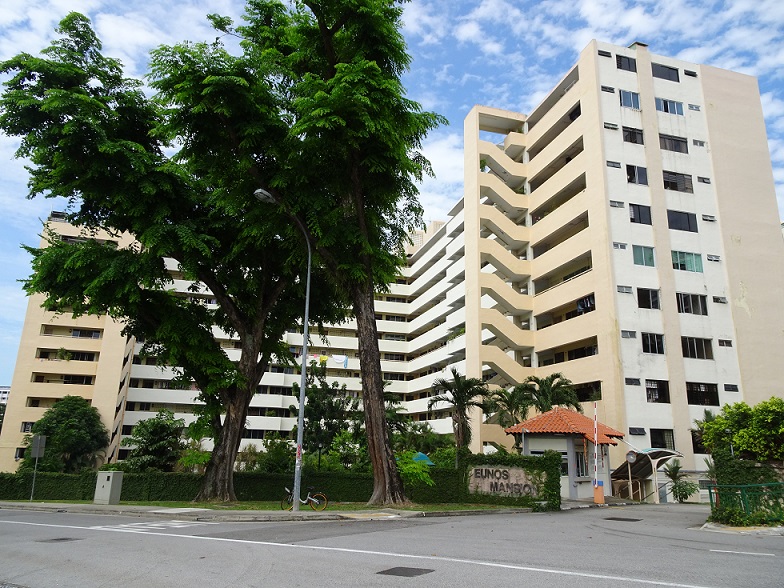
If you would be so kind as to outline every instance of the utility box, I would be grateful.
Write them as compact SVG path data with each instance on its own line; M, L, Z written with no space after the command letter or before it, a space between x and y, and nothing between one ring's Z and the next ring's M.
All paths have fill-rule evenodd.
M113 504L119 504L122 486L123 475L123 471L98 471L94 500L94 504L102 504L106 505Z

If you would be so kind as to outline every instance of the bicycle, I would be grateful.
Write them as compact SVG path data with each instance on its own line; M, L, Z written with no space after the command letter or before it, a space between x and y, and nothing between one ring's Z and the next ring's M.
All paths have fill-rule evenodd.
M318 492L311 494L315 487L307 487L308 493L305 499L299 499L301 504L309 504L312 509L316 511L322 511L327 507L328 499L324 493ZM292 510L294 501L293 492L286 487L285 489L286 494L281 501L281 510Z

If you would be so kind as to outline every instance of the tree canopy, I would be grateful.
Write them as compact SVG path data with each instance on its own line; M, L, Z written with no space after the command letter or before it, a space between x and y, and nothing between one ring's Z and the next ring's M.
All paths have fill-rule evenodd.
M432 409L436 404L443 403L449 404L453 411L453 423L455 443L458 450L467 447L470 443L472 437L468 412L473 408L485 408L490 393L486 385L480 378L467 378L459 373L456 368L452 368L452 380L440 378L433 382L433 389L441 393L429 398L428 408Z
M108 433L100 418L98 410L91 406L89 401L79 396L65 396L48 409L32 427L33 435L46 435L46 443L43 457L39 459L38 469L42 471L69 473L77 473L82 470L97 467L103 456L103 452L109 443ZM20 466L19 470L32 469L35 461L28 447L23 462Z
M514 396L516 404L516 414L525 420L531 407L542 413L547 412L557 405L569 407L582 413L582 408L572 382L560 373L553 373L546 377L528 376L524 382L514 387Z
M784 399L772 396L770 399L759 403L753 407L744 402L724 405L719 414L712 418L702 420L697 423L700 430L703 444L711 452L717 449L728 451L731 443L734 454L756 461L784 460Z
M10 77L0 103L0 129L22 139L18 155L31 159L30 195L63 196L71 203L69 219L76 224L134 235L135 242L126 248L92 239L76 244L53 240L46 249L32 249L34 274L26 284L26 291L47 293L46 306L52 310L71 309L74 314L105 313L127 321L127 332L145 339L162 362L183 368L184 376L196 382L216 441L199 498L234 500L232 469L251 396L271 361L285 361L288 352L280 343L283 332L299 319L303 302L305 254L299 227L304 227L315 252L312 321L339 321L348 305L357 319L366 429L375 482L372 503L405 500L387 433L373 296L393 279L403 261L402 247L408 231L422 223L415 182L431 169L419 151L424 135L443 120L406 98L400 78L410 61L400 32L402 9L395 0L308 0L291 4L275 0L250 0L246 6L245 25L235 28L228 18L211 15L216 28L243 39L240 55L231 55L221 43L183 43L154 50L148 79L157 96L147 99L137 81L123 77L120 62L102 55L101 45L84 16L72 13L60 23L59 37L38 57L21 53L0 66ZM172 292L172 278L163 258L173 259L176 270L216 298L217 308ZM212 336L213 326L240 339L240 359L229 357ZM252 198L258 188L268 191L278 205L262 206Z
M184 419L176 419L171 411L163 409L154 417L140 421L134 426L131 435L123 439L122 444L126 446L133 446L123 464L123 469L127 471L140 471L155 470L169 472L174 470L186 447L182 437L185 426Z

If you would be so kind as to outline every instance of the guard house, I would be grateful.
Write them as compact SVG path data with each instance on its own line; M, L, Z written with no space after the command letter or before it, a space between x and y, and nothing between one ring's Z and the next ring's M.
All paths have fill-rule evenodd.
M590 499L594 497L593 481L594 451L594 423L592 419L573 410L555 406L552 410L505 429L506 433L514 436L516 448L524 455L541 455L547 450L555 450L562 454L561 478L561 497L571 499ZM598 454L597 477L603 484L605 494L611 494L610 467L608 449L609 445L618 445L616 439L622 439L624 434L601 423L597 423L598 439Z

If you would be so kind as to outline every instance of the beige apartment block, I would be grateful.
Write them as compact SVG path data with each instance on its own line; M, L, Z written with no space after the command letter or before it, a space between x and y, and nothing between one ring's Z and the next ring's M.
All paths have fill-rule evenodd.
M625 48L592 41L556 88L528 115L476 105L465 120L465 193L460 212L465 218L466 369L469 376L482 377L499 386L511 386L528 376L560 372L577 384L582 400L598 397L598 420L627 434L626 440L637 448L666 447L682 452L687 469L705 469L701 448L693 446L690 430L706 408L717 413L722 405L743 400L751 404L784 392L781 387L784 369L774 350L784 345L784 315L776 301L784 290L784 249L757 80L750 76L655 55L641 42ZM621 464L627 445L612 451L613 466ZM493 434L486 425L481 429L486 440Z
M44 296L32 295L29 300L11 387L16 393L9 395L6 415L0 438L0 471L13 471L24 452L24 438L31 430L33 423L60 399L68 395L85 397L99 412L103 422L110 434L110 444L102 460L117 460L122 414L123 399L127 391L132 345L121 333L123 325L105 316L87 316L74 319L70 315L47 312L41 306ZM46 224L64 240L88 238L81 230L65 222L62 214L53 212ZM101 240L118 239L105 234L89 236Z
M753 77L651 54L644 44L621 47L593 41L581 54L577 63L529 115L476 105L465 119L465 192L446 220L412 235L407 265L389 291L375 297L383 376L409 416L441 433L453 432L449 405L428 406L435 380L450 377L451 368L499 387L513 386L529 376L561 372L575 383L589 413L596 398L599 421L626 434L625 441L637 448L668 447L683 453L686 469L704 470L703 453L692 445L691 429L704 410L743 400L752 404L783 393L784 368L772 351L784 347L784 316L778 301L784 289L784 249L757 82ZM96 316L76 320L45 314L34 297L28 310L0 448L0 470L11 470L25 430L61 395L79 393L92 400L112 433L111 460L125 456L117 444L138 422L165 408L191 423L198 390L171 385L178 370L143 356L141 343L122 337L120 325ZM270 432L290 432L295 423L293 384L299 381L298 366L274 361L259 383L249 411L242 446L259 445ZM362 396L355 321L311 330L310 358L326 366L328 380L345 384L350 393ZM492 443L512 444L512 439L476 411L472 416L474 452ZM175 292L215 304L209 291L184 279L175 260L166 260ZM229 358L239 358L236 340L216 329L214 333ZM293 327L284 340L296 356L303 345L301 331ZM610 450L611 468L622 464L627 445ZM90 359L57 361L60 347ZM69 236L79 231L53 218L49 225ZM97 339L81 337L81 328L101 332Z

